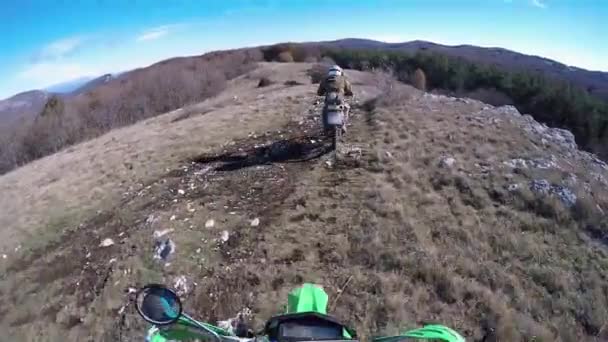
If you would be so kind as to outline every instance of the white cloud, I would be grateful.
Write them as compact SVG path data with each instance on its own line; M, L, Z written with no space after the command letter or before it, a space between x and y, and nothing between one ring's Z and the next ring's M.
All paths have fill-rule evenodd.
M41 48L39 52L36 54L35 59L38 60L58 59L62 58L68 55L79 47L84 42L84 38L80 36L76 36L72 37L69 37L52 42Z
M136 39L138 42L155 40L167 35L170 31L171 27L170 25L163 25L165 26L161 26L154 28L148 30L139 35Z
M543 0L532 0L532 5L536 7L541 8L543 9L547 7L546 3L543 2Z
M26 81L31 85L31 89L43 88L54 84L63 82L86 76L96 76L100 74L99 70L81 65L77 63L63 63L41 62L28 66L17 75L21 80Z

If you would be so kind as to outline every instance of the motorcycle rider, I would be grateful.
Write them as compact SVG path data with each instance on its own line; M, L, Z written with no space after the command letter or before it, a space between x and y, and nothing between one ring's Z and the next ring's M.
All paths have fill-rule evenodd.
M344 99L345 96L353 97L353 94L351 84L347 79L341 67L334 65L329 68L326 76L320 83L317 93L318 96L325 96L325 101L323 111L323 123L326 128L326 109L328 105L342 105L345 109L345 116L348 117L350 109L349 104ZM342 127L343 131L347 131L345 127Z

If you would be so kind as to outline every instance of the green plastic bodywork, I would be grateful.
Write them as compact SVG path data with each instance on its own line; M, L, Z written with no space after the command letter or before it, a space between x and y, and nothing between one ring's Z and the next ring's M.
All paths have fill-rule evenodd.
M288 302L287 313L291 313L314 312L323 314L327 314L328 294L320 287L309 283L305 283L300 287L293 290L288 294Z
M204 340L205 338L200 329L196 329L197 325L201 325L221 337L237 337L230 333L220 328L206 323L198 322L186 315L182 315L177 321L169 326L161 327L152 327L148 330L147 341L152 342L185 341L197 339ZM288 301L286 313L300 313L313 312L327 315L328 294L320 287L309 283L305 283L300 287L293 290L288 294ZM421 328L407 331L398 336L378 337L374 338L372 342L392 342L418 340L436 340L448 342L465 342L465 339L455 331L447 327L440 325L428 325ZM345 328L343 331L343 338L347 340L353 339Z

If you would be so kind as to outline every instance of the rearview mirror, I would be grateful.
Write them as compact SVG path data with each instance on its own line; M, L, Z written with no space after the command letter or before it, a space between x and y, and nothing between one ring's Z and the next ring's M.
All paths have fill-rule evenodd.
M139 314L147 321L155 325L168 325L176 322L182 314L182 304L177 294L165 286L157 284L150 284L139 290L136 296L136 308Z

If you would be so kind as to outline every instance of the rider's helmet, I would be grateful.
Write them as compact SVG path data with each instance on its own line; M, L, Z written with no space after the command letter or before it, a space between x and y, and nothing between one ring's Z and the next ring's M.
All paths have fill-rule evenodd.
M341 67L337 65L333 65L333 66L329 68L328 72L328 76L338 76L342 75L342 69Z

